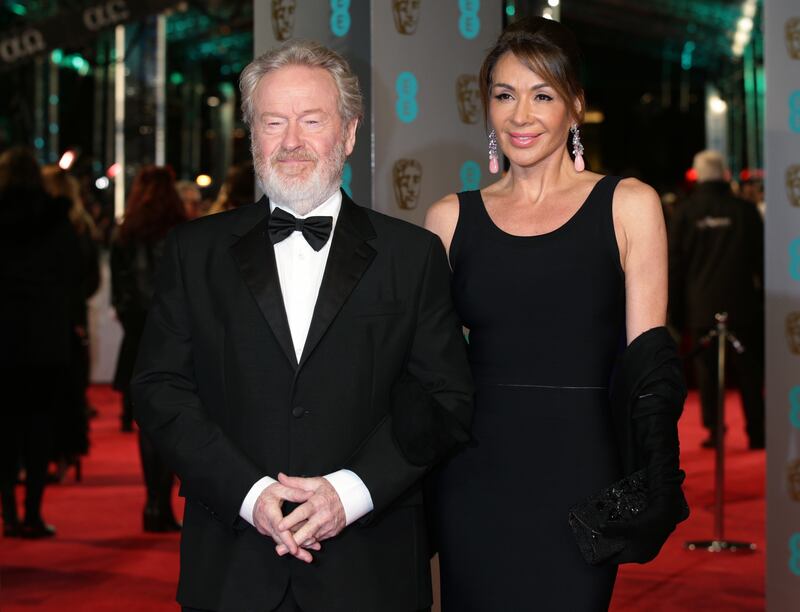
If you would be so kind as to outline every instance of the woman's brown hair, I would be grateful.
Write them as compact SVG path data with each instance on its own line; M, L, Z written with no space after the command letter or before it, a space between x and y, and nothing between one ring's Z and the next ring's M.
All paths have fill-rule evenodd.
M51 197L65 197L72 203L69 212L69 217L73 226L80 235L87 233L93 238L97 240L97 231L93 220L86 210L82 199L79 181L56 164L52 164L42 167L42 176L45 189Z
M513 23L506 28L486 57L481 68L479 79L485 122L488 123L488 113L494 68L501 57L510 52L522 63L546 81L564 100L575 121L579 123L583 120L585 104L584 92L579 80L580 64L580 51L576 40L571 31L558 22L540 17L527 17ZM579 111L574 111L575 101L579 102Z
M182 201L175 187L175 176L171 168L149 165L143 167L134 179L126 206L125 216L118 232L118 241L122 244L129 244L133 242L155 242L163 238L172 227L187 220Z

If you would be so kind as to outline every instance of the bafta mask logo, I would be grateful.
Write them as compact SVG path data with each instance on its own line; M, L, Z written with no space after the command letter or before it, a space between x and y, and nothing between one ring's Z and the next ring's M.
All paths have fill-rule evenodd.
M787 168L786 173L786 181L787 193L789 201L793 206L800 207L800 165L792 165Z
M279 41L285 41L292 37L294 29L294 22L296 6L296 0L272 0L272 25L275 38Z
M786 333L790 351L795 354L800 355L800 312L793 312L788 314L786 320Z
M405 35L413 35L416 31L417 26L419 21L421 0L392 0L392 4L395 26L398 33Z
M456 83L456 92L459 116L462 122L466 124L473 124L477 123L480 117L481 102L480 97L480 91L476 75L467 75L465 74L458 77Z
M788 19L785 25L785 32L787 51L791 58L800 60L800 17L795 17Z
M800 502L800 459L789 462L787 466L787 477L788 491L789 495L792 500Z
M421 189L422 167L418 160L411 159L398 159L393 166L393 180L395 199L399 208L406 210L416 209Z

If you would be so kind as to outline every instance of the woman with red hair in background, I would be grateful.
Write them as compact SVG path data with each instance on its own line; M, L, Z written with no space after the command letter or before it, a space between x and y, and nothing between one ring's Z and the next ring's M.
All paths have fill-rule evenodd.
M124 336L120 349L114 381L114 388L123 393L122 431L132 431L132 405L129 393L129 384L154 287L155 273L163 251L164 240L170 229L187 220L183 204L177 192L174 173L169 167L144 166L134 179L126 206L124 219L112 238L110 265L111 269L112 302L124 331ZM171 498L173 475L165 465L147 438L140 433L139 444L147 495L143 518L144 530L156 532L174 531L180 528L172 513Z

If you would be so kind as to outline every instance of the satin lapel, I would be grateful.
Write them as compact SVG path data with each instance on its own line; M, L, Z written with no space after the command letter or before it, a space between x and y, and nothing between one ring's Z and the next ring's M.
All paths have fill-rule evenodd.
M265 204L268 214L229 248L245 281L274 335L293 367L297 367L297 361L285 310L274 252L266 233L269 217L269 205Z
M366 241L375 236L374 229L365 211L353 203L344 192L342 206L332 239L331 248L311 323L299 366L302 367L329 327L376 255L376 251Z

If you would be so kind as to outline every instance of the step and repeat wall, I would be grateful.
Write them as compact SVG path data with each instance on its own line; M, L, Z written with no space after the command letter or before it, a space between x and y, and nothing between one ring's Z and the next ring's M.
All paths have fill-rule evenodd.
M347 58L359 78L365 96L367 113L357 136L356 149L348 161L343 178L344 188L362 205L421 225L429 205L449 193L481 187L488 183L487 144L477 78L484 55L500 33L502 15L498 3L476 0L274 0L255 3L255 55L259 55L282 41L292 38L314 39L338 51Z
M800 4L795 0L769 0L765 5L766 127L765 131L766 189L766 272L767 426L767 609L776 612L800 609L800 461Z

